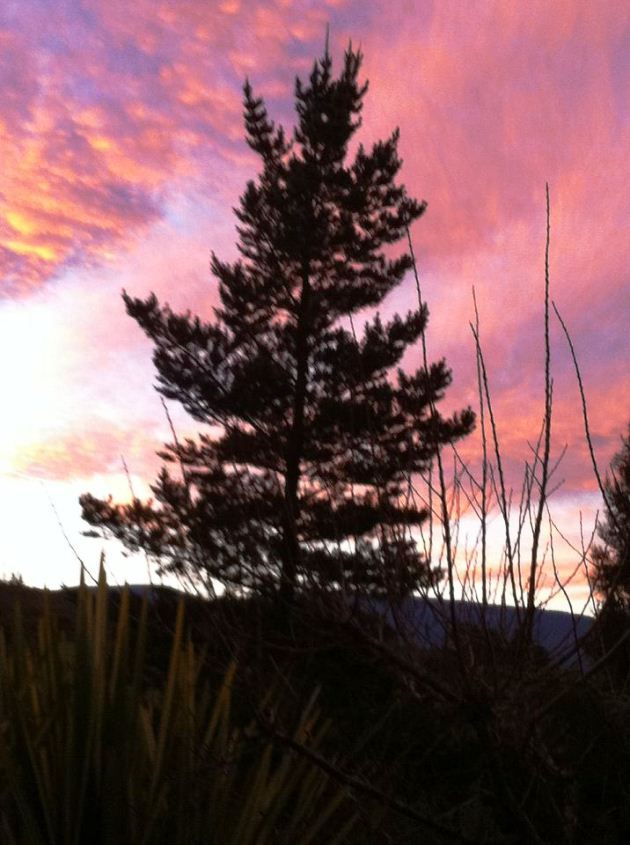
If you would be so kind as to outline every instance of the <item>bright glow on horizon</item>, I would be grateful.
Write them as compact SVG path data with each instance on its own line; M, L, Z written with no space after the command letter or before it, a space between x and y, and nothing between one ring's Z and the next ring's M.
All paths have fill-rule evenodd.
M46 434L45 410L47 406L58 405L59 359L63 351L63 340L59 333L59 327L53 324L44 310L35 306L28 307L19 302L10 302L0 307L0 393L12 401L4 407L0 416L0 473L5 473L15 469L15 458L19 451Z

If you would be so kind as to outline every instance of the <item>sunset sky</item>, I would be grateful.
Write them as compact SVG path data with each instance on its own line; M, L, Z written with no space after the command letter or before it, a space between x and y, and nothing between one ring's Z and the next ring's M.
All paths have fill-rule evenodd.
M126 460L135 494L145 498L161 462L153 453L171 438L155 383L151 343L125 311L120 290L143 297L154 291L160 301L211 319L218 292L208 267L211 249L223 260L236 257L233 207L258 162L243 140L242 84L247 75L275 119L292 128L294 75L306 76L323 47L327 23L335 71L350 40L365 53L362 77L370 80L359 139L367 145L401 127L402 179L411 195L429 202L412 235L430 318L427 342L431 359L445 356L455 375L444 408L476 405L472 286L477 292L482 338L502 447L515 485L539 430L544 403L543 318L546 181L551 194L551 294L571 332L584 380L595 452L604 472L630 421L629 234L628 158L630 151L630 7L626 0L438 0L319 0L136 0L4 0L0 8L0 375L0 574L21 573L28 583L53 586L78 580L78 564L67 539L93 571L104 546L112 581L146 581L148 568L142 556L123 558L117 545L83 538L78 497L84 491L122 501L131 495L120 455ZM553 446L556 457L567 446L551 508L568 535L577 540L581 513L587 535L601 502L587 454L575 373L556 318L551 321L554 398ZM415 286L410 276L384 304L382 314L414 308ZM168 405L180 436L201 431L177 405ZM464 452L472 459L479 441L472 437ZM573 559L567 551L561 561L566 571Z

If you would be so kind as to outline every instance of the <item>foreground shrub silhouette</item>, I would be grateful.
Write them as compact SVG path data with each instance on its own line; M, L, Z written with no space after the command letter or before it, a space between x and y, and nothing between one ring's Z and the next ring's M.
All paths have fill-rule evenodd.
M18 604L9 644L3 631L0 642L0 837L8 845L70 845L76 843L165 845L207 843L240 845L264 843L347 843L357 817L351 800L312 763L288 749L274 747L255 725L240 727L231 715L235 666L231 666L220 685L212 691L200 679L202 662L184 636L184 604L179 603L167 672L148 684L145 669L152 643L147 634L147 600L131 641L129 590L122 592L114 631L108 627L108 591L102 567L96 591L81 586L77 598L75 634L68 636L61 631L49 604L40 618L36 638L25 634ZM317 717L312 697L294 716L291 739L315 750L326 728ZM268 688L260 700L274 705Z

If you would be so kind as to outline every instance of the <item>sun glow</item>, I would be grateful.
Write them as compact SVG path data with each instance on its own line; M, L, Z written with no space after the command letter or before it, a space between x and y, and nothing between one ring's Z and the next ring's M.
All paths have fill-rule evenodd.
M44 430L53 426L61 401L54 388L59 385L54 371L58 369L61 344L60 329L46 310L30 303L28 308L15 301L0 306L0 390L4 401L0 421L0 473L7 473L15 469L20 452L38 440Z

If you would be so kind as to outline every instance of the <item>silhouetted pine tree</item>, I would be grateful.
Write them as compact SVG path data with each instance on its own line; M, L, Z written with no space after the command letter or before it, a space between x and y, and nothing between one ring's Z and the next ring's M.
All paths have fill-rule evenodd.
M332 78L329 51L314 66L308 85L296 80L297 125L291 139L269 119L263 100L254 97L248 81L244 87L246 138L262 162L258 180L249 182L237 209L240 259L231 265L212 256L212 273L218 278L221 304L214 323L173 313L152 295L145 301L123 294L127 310L156 344L154 358L161 395L178 400L197 421L222 427L223 435L167 445L160 458L180 464L185 480L177 481L163 468L153 489L158 503L117 505L85 494L80 499L85 520L122 540L128 548L147 550L166 571L186 571L215 578L227 585L278 589L288 600L304 582L362 587L399 595L436 576L408 536L408 528L423 522L427 513L404 501L408 476L426 469L437 448L470 432L475 420L470 408L445 420L434 409L452 378L443 360L410 375L389 373L426 328L426 308L384 324L378 316L365 324L363 336L357 339L350 317L362 309L379 304L411 267L410 255L388 258L382 247L399 241L425 208L394 181L402 163L397 154L398 130L367 152L361 145L352 163L346 163L348 144L356 130L367 85L357 84L362 55L349 47L340 78Z

